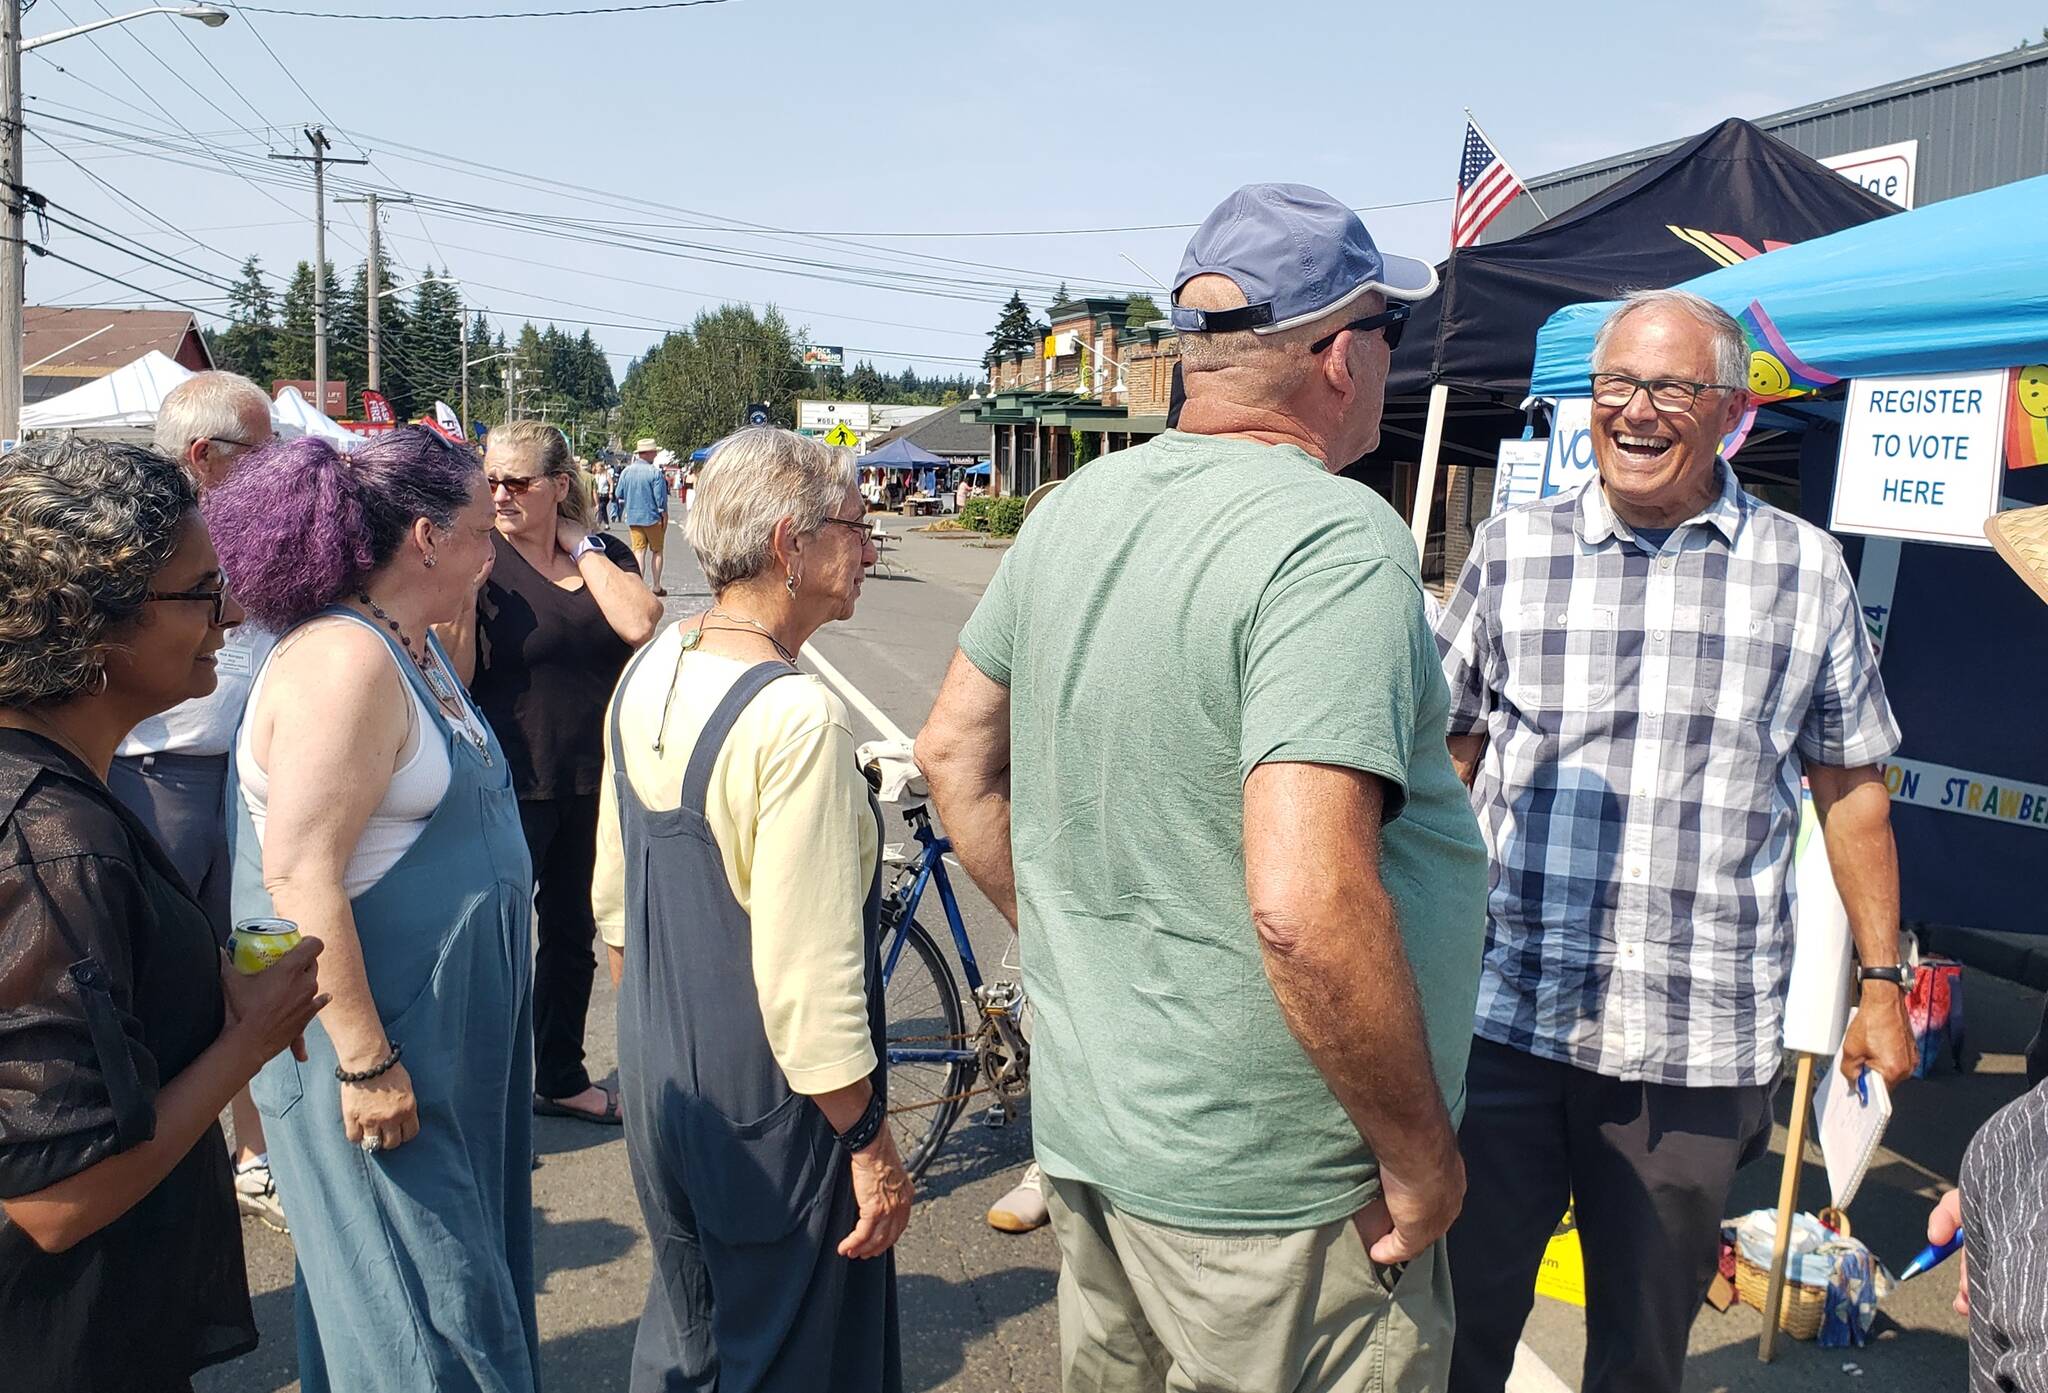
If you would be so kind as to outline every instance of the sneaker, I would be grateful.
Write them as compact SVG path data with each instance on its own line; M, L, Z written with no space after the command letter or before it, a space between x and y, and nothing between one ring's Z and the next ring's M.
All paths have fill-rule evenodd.
M1035 1162L1028 1166L1018 1184L991 1207L986 1216L990 1227L1009 1233L1026 1233L1044 1226L1049 1222L1049 1211L1043 1195L1042 1173Z
M239 1210L244 1215L256 1218L266 1226L281 1234L290 1233L277 1193L272 1172L265 1158L255 1158L235 1166L234 1184Z

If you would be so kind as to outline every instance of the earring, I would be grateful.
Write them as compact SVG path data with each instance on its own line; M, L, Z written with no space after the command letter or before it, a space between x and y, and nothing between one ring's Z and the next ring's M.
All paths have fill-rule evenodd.
M796 598L800 581L800 576L795 570L791 570L787 575L785 588L790 598Z
M437 560L433 553L426 553L423 558L423 565L427 568L431 569L438 565Z

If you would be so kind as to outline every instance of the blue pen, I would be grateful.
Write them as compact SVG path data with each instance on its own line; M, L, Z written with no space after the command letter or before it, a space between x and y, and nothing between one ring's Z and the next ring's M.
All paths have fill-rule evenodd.
M1946 1260L1963 1246L1965 1239L1964 1228L1959 1225L1950 1240L1943 1244L1926 1246L1908 1265L1900 1275L1899 1281L1904 1281L1931 1269Z

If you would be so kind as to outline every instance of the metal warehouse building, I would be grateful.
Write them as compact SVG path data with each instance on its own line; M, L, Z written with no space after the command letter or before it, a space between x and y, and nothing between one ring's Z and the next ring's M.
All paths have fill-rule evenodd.
M1919 206L2048 172L2048 44L2040 42L1996 56L1792 109L1754 121L1757 126L1824 163L1851 153L1911 142L1914 177L1907 206ZM1637 170L1682 143L1675 140L1529 180L1536 202L1553 217ZM1491 243L1522 234L1542 220L1527 197L1519 197L1494 222L1482 240Z

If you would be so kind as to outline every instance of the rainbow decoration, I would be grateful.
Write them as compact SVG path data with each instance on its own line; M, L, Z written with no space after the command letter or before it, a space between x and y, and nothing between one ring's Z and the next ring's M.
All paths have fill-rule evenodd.
M2009 470L2018 470L2048 464L2048 364L2032 364L2011 368L2006 441L2006 458Z
M1759 302L1753 301L1738 317L1750 349L1748 387L1757 402L1778 401L1811 394L1837 383L1842 379L1805 363L1789 346Z

